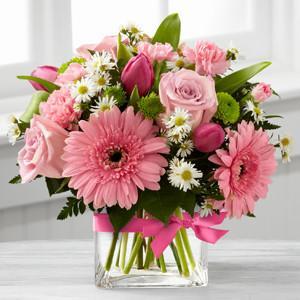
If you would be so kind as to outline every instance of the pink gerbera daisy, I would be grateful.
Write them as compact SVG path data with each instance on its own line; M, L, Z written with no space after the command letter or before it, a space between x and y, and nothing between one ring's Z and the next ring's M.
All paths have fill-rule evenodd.
M222 149L216 150L216 154L209 157L209 160L220 166L214 173L214 178L218 180L219 186L225 197L225 207L230 217L234 216L240 218L243 214L252 213L254 209L255 203L258 199L266 197L268 189L268 185L271 182L270 177L276 169L275 150L273 145L269 143L268 135L261 129L255 130L253 123L242 122L238 127L237 131L228 131L229 139L229 150L227 151Z
M133 107L128 107L123 113L116 106L109 111L102 112L91 116L89 121L80 121L79 125L83 132L77 131L71 132L69 138L66 139L66 143L65 152L62 158L67 162L63 174L66 177L70 177L69 186L78 190L77 197L83 197L85 203L87 204L93 201L95 208L100 208L106 206L112 206L116 204L123 208L129 209L138 199L138 188L142 190L146 188L152 190L160 190L159 182L161 175L165 172L164 168L168 165L166 160L160 153L168 153L169 149L164 138L154 136L157 130L152 121L144 119L140 113L134 114Z

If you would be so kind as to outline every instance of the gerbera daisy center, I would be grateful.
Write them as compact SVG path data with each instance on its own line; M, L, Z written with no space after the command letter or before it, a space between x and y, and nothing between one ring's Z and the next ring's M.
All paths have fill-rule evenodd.
M114 163L118 162L122 159L123 155L121 150L116 150L112 151L109 155L109 160Z

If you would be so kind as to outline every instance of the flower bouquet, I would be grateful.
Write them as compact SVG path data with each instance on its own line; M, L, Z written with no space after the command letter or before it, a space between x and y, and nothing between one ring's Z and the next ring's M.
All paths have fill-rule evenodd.
M288 136L272 142L267 131L279 128L269 121L276 116L265 115L260 104L275 93L268 84L248 82L252 77L270 65L270 62L262 62L235 72L231 70L232 62L237 59L238 53L236 49L222 49L211 42L199 40L193 48L180 43L180 19L176 13L163 20L152 39L133 25L122 28L117 36L107 36L98 44L83 45L77 49L77 55L59 67L45 66L38 67L30 76L17 76L29 81L36 90L25 112L18 118L12 118L9 135L12 142L24 138L25 145L18 154L19 175L12 179L11 183L26 183L44 176L50 195L68 191L70 195L58 216L60 220L92 210L96 247L95 277L97 286L108 287L145 286L199 286L207 284L206 243L214 243L228 231L214 228L226 218L254 217L255 202L266 196L270 179L276 168L275 147L280 147L283 157L288 160Z

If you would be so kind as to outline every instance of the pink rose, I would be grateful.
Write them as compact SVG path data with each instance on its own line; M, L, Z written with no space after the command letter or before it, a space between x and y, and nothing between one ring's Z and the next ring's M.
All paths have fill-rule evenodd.
M152 86L154 82L154 72L153 67L151 63L147 57L142 52L136 56L131 58L126 65L122 72L121 77L121 81L125 88L128 94L132 94L131 93L135 86L137 86L138 90L140 96L143 96L148 93Z
M62 89L54 91L49 97L47 101L40 104L40 112L43 117L52 120L60 126L64 128L71 129L74 127L74 123L77 122L80 115L80 113L74 110L74 106L75 100L71 96L70 91L66 88L62 88Z
M48 81L50 82L54 82L56 79L58 74L57 71L59 69L55 68L57 67L44 65L45 66L40 66L36 68L36 69L32 71L31 76L37 77ZM36 82L32 81L30 81L30 82L34 89L38 90L42 90L47 91L47 89L42 85Z
M193 139L195 147L198 150L205 153L214 151L220 147L224 141L225 137L225 133L223 129L220 125L213 123L205 123L207 124L202 124L200 125L195 129Z
M113 35L115 36L107 36L102 39L100 43L96 44L85 44L76 49L76 52L81 56L87 59L89 59L91 55L89 51L87 50L100 51L98 52L104 51L108 52L112 55L114 59L116 59L117 53L117 36ZM123 43L128 44L128 40L127 38L122 40Z
M22 179L22 183L26 183L34 179L38 174L52 178L61 178L64 164L63 160L61 158L65 144L65 140L68 135L68 133L58 125L52 121L37 115L35 115L31 122L31 127L26 130L25 135L25 146L19 151L18 156L19 171Z
M205 41L197 41L196 45L194 49L189 48L188 46L184 46L182 50L184 55L191 63L195 63L196 67L196 71L201 75L209 75L214 76L218 74L222 74L226 72L230 65L230 61L226 59L226 51L220 48L215 44L211 42Z
M138 53L142 53L147 56L152 63L155 61L160 62L166 60L174 60L177 55L173 50L172 46L170 44L166 43L167 44L158 43L152 44L148 42L139 42L137 46L138 50Z
M216 96L214 80L208 77L201 76L194 71L185 69L182 69L177 72L171 72L163 74L159 86L159 93L161 102L164 106L166 115L170 115L174 111L175 107L180 107L186 109L191 113L193 121L193 126L194 128L201 123L208 123L217 110L217 98Z
M252 89L251 94L256 101L263 102L267 99L272 96L272 90L269 84L267 84L263 82L262 82L258 84Z
M65 71L64 73L58 75L57 79L56 79L55 83L61 86L66 84L74 82L74 81L79 79L85 75L85 71L82 65L78 63L71 63Z

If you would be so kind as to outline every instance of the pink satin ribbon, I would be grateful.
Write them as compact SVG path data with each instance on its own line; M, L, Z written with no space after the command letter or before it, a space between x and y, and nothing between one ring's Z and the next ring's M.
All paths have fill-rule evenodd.
M166 225L162 222L156 219L144 219L135 217L131 219L131 221L121 229L121 232L138 232L142 233L144 237L154 237L152 242L151 247L156 258L158 258L172 241L180 228L192 229L198 239L213 244L215 243L229 231L211 228L211 226L221 224L226 216L226 213L220 213L220 215L216 214L202 218L196 212L193 218L187 213L183 213L183 218L182 220L175 216L170 217L170 222ZM93 219L93 230L96 232L114 232L114 229L107 214L96 214L95 212Z

